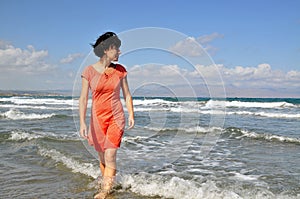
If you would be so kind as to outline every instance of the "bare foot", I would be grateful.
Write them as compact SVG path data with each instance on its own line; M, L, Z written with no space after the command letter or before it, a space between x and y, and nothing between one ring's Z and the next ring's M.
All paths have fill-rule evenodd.
M94 196L94 199L105 199L108 195L108 193L104 192L100 192Z
M100 188L99 193L97 193L94 197L94 199L105 199L111 192L113 187L114 177L110 177L107 176L103 177L101 185L101 190Z

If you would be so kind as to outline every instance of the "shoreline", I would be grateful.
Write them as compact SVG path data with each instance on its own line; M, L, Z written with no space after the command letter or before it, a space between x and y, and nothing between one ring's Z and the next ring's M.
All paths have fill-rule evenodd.
M4 97L25 96L25 97L30 96L61 96L66 97L73 96L72 91L73 90L36 90L38 91L30 90L0 90L0 97ZM178 97L170 96L158 96L152 95L154 96L134 96L132 97L136 99L141 98L169 98L186 99L190 98L205 99L215 99L228 100L249 99L277 99L275 100L282 99L300 99L300 95L299 97L290 97L286 96L278 97L252 97L232 96L226 96L226 98L222 98L207 96L176 96Z
M0 96L3 97L22 96L71 96L71 93L68 91L60 90L46 91L39 91L21 90L0 90Z

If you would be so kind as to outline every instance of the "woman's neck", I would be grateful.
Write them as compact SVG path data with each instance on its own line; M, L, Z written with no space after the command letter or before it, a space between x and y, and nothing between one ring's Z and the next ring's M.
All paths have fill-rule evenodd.
M106 59L103 57L101 59L100 57L99 64L103 66L105 67L103 68L108 68L110 66L111 62L110 60Z

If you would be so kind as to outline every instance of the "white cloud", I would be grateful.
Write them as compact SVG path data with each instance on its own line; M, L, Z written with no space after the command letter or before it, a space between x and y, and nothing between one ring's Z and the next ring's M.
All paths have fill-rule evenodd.
M278 72L272 70L270 65L268 64L261 64L256 67L247 67L237 66L234 68L226 68L222 67L222 71L225 77L230 77L228 78L234 77L239 80L252 80L261 79L273 78L277 76ZM283 75L281 73L281 71L279 75Z
M143 65L136 65L128 68L128 78L130 87L133 95L141 96L141 93L146 93L150 95L162 95L189 96L193 96L193 91L192 86L190 80L186 79L189 75L189 71L183 68L181 68L177 65L170 65L148 64Z
M220 64L213 66L208 66L196 65L197 69L203 74L205 78L213 78L216 73L216 68L217 68L223 79L226 83L234 83L246 86L249 85L255 85L266 86L266 85L274 87L291 86L296 83L300 84L300 71L296 71L294 70L286 72L280 70L276 70L272 69L271 65L266 63L262 64L257 65L259 66L249 67L237 66L233 68L228 68Z
M32 45L28 45L26 49L23 49L15 47L7 42L3 41L0 41L0 70L3 71L19 71L31 73L36 73L50 70L54 68L55 67L45 62L45 59L48 55L48 51L44 50L41 50L37 51Z
M180 74L180 75L184 75L186 72L187 71L180 68L176 65L163 65L165 66L161 66L159 70L159 74L165 77L173 77Z
M134 86L138 86L142 83L149 82L155 82L166 85L170 85L179 80L180 79L182 79L187 72L187 70L183 69L176 65L164 65L152 64L149 64L145 65L133 65L135 66L129 68L129 75L131 79L132 83L137 84Z
M225 36L221 34L214 32L216 33L213 33L209 35L204 35L197 38L197 39L200 43L204 45L205 44L211 42L216 39L218 38L222 38Z
M286 75L287 79L289 80L293 80L300 81L300 71L291 70L293 71L289 71Z
M78 58L82 57L83 55L79 53L73 53L75 54L70 54L66 57L61 59L60 62L60 63L64 64L68 64L71 63Z
M191 86L192 85L196 93L202 96L210 94L202 87L208 86L208 89L215 89L220 91L224 85L227 95L231 96L262 97L281 97L288 96L292 97L296 96L300 97L300 71L296 71L294 70L286 72L278 70L273 70L269 64L264 63L257 66L249 67L237 66L233 68L228 68L220 64L207 66L201 65L196 65L194 70L188 70L175 65L143 65L145 66L136 65L129 68L129 80L131 85L135 88L139 87L139 86L149 82L156 83L175 89L176 87L181 89L180 95L184 95Z
M7 48L8 45L10 45L10 43L6 41L2 40L0 40L0 49L4 49Z
M37 50L31 45L29 45L24 49L16 47L10 43L6 41L0 40L0 89L6 90L9 89L19 89L23 90L44 89L71 89L74 79L74 68L70 69L65 69L62 67L58 67L57 64L53 64L48 61L48 50Z
M160 85L181 96L189 96L195 93L200 96L209 96L208 89L213 89L220 93L224 84L227 96L266 97L300 97L300 70L294 70L288 71L274 70L269 63L263 63L256 66L237 66L233 68L228 68L221 64L215 65L197 65L193 68L187 69L175 64L171 65L154 64L140 65L135 65L128 68L128 76L130 87L134 90L146 84L156 85ZM7 42L0 40L0 73L1 89L67 89L72 88L76 72L76 68L65 70L47 62L48 54L48 50L36 50L33 46L29 45L24 49L18 48ZM61 63L70 63L82 55L77 53L71 54L61 60ZM178 50L189 49L187 44L196 42L196 38L188 38L189 41L177 44ZM215 35L201 39L208 43L219 36ZM198 53L196 48L195 46L194 53ZM159 92L155 89L154 95Z
M208 53L214 54L218 49L209 43L218 38L223 38L224 36L218 33L211 33L213 34L201 36L197 38L191 37L189 37L183 40L176 43L175 45L170 47L169 49L174 52L180 55L194 57L207 55L205 54Z
M189 37L184 40L180 41L174 45L175 46L170 47L170 51L171 51L184 56L192 56L190 57L202 56L205 52L201 45L198 43L194 37Z

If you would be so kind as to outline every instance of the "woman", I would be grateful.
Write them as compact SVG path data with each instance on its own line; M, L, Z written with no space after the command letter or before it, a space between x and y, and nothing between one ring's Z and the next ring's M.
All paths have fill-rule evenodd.
M89 144L93 146L98 153L100 161L100 168L102 176L102 181L99 193L95 194L95 198L105 198L109 193L112 188L116 171L116 156L117 150L120 146L121 142L121 138L124 132L125 120L123 108L120 99L120 89L122 88L123 94L128 112L128 129L133 128L134 124L134 115L132 99L127 80L127 72L123 65L111 63L117 61L120 54L121 53L119 49L121 42L115 33L111 32L106 32L105 34L101 35L93 45L95 55L99 57L99 61L85 68L82 74L82 88L79 101L80 123L80 133L82 137L88 140ZM85 121L89 89L92 93L92 104L90 126L88 132Z

